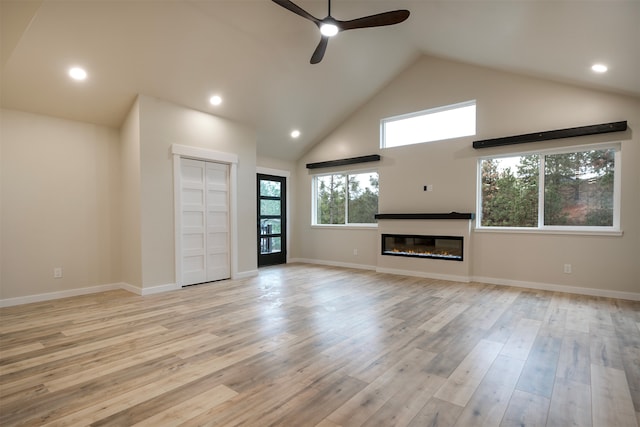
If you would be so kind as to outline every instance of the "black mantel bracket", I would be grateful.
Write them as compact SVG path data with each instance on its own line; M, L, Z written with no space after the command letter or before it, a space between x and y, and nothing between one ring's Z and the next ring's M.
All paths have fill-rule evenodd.
M375 214L375 219L394 219L398 220L407 219L415 219L438 220L471 220L475 218L475 213L465 213L451 212L449 213L404 213L382 214Z

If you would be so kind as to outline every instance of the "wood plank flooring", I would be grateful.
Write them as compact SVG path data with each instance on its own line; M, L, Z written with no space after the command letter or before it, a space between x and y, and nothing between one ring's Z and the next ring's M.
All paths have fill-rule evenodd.
M0 425L5 426L344 426L527 426L638 427L640 418L640 303L635 302L479 284L466 284L304 264L262 268L258 277L199 285L172 292L141 297L122 290L0 309Z

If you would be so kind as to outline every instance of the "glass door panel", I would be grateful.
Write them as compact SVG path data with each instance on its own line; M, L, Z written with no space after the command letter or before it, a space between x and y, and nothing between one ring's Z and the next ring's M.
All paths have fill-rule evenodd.
M257 229L258 247L258 267L262 266L286 263L286 181L285 177L274 176L270 175L258 174L257 177L258 199L258 225Z

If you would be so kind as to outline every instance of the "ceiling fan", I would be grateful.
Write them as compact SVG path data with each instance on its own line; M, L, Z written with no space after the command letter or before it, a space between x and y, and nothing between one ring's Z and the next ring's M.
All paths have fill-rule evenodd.
M331 0L328 0L328 15L323 19L319 19L310 14L289 0L271 0L275 3L298 15L303 17L315 23L321 31L321 39L311 58L310 63L315 64L319 63L322 59L325 53L329 38L335 35L339 32L354 29L392 25L403 22L409 17L410 13L408 10L398 10L380 13L351 20L345 21L334 19L331 15Z

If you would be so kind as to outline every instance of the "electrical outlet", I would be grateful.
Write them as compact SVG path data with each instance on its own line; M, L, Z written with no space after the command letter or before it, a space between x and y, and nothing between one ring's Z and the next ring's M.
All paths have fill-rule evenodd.
M63 271L62 267L56 267L55 269L54 267L53 277L56 278L62 278L63 276Z
M564 264L564 273L567 274L571 274L572 272L572 265L570 264Z
M358 249L353 249L353 255L356 256L358 255Z
M423 191L433 191L433 185L424 185L423 187Z

